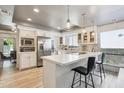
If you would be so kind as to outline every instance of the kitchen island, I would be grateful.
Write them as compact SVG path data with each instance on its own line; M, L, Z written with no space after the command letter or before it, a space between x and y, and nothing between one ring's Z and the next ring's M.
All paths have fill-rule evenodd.
M73 76L73 71L70 70L73 68L79 66L85 66L87 65L87 61L88 57L96 57L96 61L99 55L101 55L101 52L87 52L86 54L82 54L76 53L68 54L54 55L42 57L43 59L43 65L44 81L44 86L47 88L67 88L71 87L72 80Z

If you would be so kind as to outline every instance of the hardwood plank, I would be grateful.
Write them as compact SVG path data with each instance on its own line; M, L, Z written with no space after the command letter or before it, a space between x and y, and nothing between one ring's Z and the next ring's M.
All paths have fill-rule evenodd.
M21 71L16 71L18 70L13 71L8 69L8 70L7 69L2 71L2 75L0 77L0 87L4 87L11 88L9 87L16 88L30 88L39 87L43 87L43 72L42 67L38 68L35 68L27 70ZM5 74L6 71L8 71L8 73Z

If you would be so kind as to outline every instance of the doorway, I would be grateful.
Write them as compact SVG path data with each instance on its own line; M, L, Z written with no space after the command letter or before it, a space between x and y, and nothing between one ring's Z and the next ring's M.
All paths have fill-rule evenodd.
M9 33L4 33L0 34L0 73L3 75L9 73L11 70L12 72L15 71L16 67L16 34L14 33L15 34Z

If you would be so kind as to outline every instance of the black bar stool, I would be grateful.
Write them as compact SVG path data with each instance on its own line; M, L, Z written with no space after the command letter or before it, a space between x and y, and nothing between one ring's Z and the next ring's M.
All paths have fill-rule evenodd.
M87 85L92 86L94 88L95 88L94 84L93 79L92 73L91 73L94 67L95 63L95 57L89 57L88 59L87 68L86 68L82 66L77 67L72 69L73 72L74 70L74 74L72 83L71 87L73 88L74 85L79 82L80 84L81 87L81 82L85 82L85 88L87 88ZM90 75L92 83L92 85L88 83L87 82L87 76ZM75 82L76 73L80 74L79 80ZM81 75L84 75L85 77L85 81L82 81L81 79Z
M97 66L98 64L100 75L101 81L102 83L102 71L103 73L105 78L105 72L103 64L105 56L105 53L102 53L101 58L101 60L100 61L96 61Z

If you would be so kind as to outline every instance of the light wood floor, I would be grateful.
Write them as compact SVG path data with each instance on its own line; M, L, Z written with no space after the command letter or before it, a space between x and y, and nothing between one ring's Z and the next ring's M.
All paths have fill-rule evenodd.
M106 71L106 75L104 79L104 76L103 79L102 83L100 77L96 76L93 75L94 82L95 86L95 88L116 88L116 83L117 85L116 81L117 82L118 73L115 73ZM81 88L84 88L85 85L84 84L83 82ZM100 72L96 72L97 76L99 73ZM92 84L90 81L88 82L91 84ZM87 87L92 88L90 86Z
M19 71L12 68L8 68L4 69L3 70L0 77L0 87L3 88L34 88L43 87L43 75L42 71L43 71L41 67L39 68L35 68L23 71Z
M45 87L43 85L43 69L42 67L38 68L28 69L30 70L19 71L15 69L14 69L13 65L12 67L3 68L2 72L1 70L0 81L0 87L3 88L41 88ZM93 76L94 77L95 87L100 88L114 88L116 83L118 73L117 75L117 73L107 72L106 73L106 77L104 78L102 84L99 77ZM81 87L85 87L84 86L83 82Z

